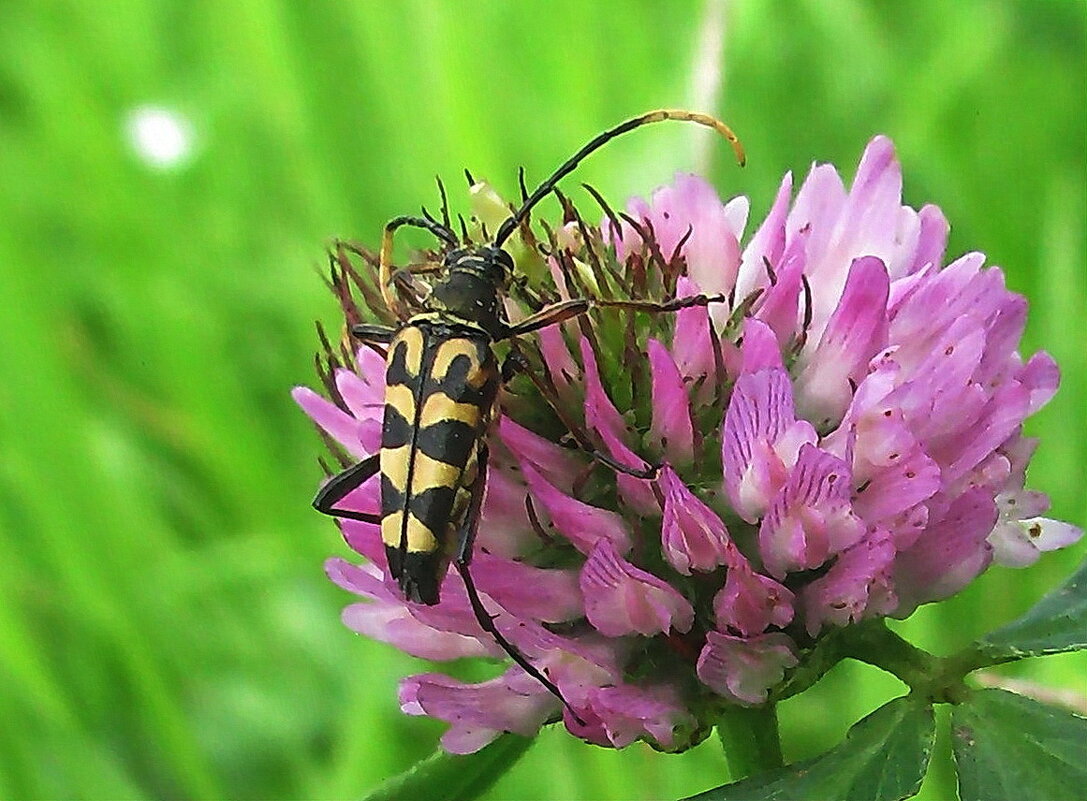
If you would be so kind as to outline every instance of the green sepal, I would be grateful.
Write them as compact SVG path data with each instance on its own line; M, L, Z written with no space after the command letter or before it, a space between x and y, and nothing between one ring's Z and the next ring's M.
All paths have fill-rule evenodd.
M478 752L467 755L453 755L439 749L404 772L388 779L365 797L363 801L470 801L489 789L506 771L510 769L532 744L533 739L511 734L504 734Z
M962 801L1019 801L1023 799L1043 799L1057 801L1081 799L1087 786L1087 719L1004 690L988 689L974 692L965 703L955 706L952 713L952 747L958 775L959 796Z
M889 702L854 725L840 745L820 756L704 792L685 801L784 801L788 799L807 799L863 801L896 801L910 797L918 791L927 768L933 745L935 728L932 706L917 697L905 696Z

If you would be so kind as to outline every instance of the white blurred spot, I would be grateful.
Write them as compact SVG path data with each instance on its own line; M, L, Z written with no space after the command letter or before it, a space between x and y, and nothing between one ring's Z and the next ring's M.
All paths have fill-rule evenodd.
M725 66L725 47L730 11L726 6L726 0L706 0L702 19L699 25L699 39L694 51L694 60L691 66L690 107L694 110L713 113L720 108ZM713 157L720 145L717 135L704 129L691 132L695 137L696 173L708 176Z
M154 106L141 106L128 113L125 125L127 139L137 156L147 164L157 169L168 169L182 166L188 161L193 149L193 130L188 120L178 112L167 108Z

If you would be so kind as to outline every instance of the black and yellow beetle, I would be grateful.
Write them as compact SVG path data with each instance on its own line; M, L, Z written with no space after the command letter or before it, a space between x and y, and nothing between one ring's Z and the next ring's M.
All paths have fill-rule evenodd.
M313 507L328 515L379 524L391 574L409 602L438 604L440 587L450 560L461 575L478 621L515 662L562 700L559 690L500 633L479 598L468 568L484 495L488 456L487 433L498 414L498 388L517 365L509 360L500 367L493 346L604 306L660 312L709 303L716 299L699 296L661 302L573 299L555 303L512 325L507 319L502 302L515 272L513 258L502 247L532 208L586 157L612 139L643 125L669 119L694 122L714 129L729 139L742 165L744 158L738 139L725 124L709 116L682 110L657 110L626 121L594 137L546 179L500 227L490 243L464 246L448 225L429 217L397 217L385 225L379 263L379 281L384 302L401 322L396 328L365 324L352 327L351 334L361 342L387 346L386 391L380 452L332 477L315 496ZM443 243L444 256L420 312L409 315L397 294L392 263L393 234L402 225L427 229ZM381 512L372 514L338 508L337 503L380 471L381 480ZM644 476L593 450L593 456L617 470Z

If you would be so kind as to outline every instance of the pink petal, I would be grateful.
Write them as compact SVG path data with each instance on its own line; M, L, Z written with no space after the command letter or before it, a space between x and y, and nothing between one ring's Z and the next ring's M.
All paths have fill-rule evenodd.
M568 732L587 743L603 747L614 747L608 730L603 719L591 708L580 703L576 705L577 718L567 709L563 708L563 722Z
M738 240L742 238L750 211L750 201L746 196L740 195L730 199L724 206L723 215L731 231Z
M493 647L489 647L477 638L450 632L438 631L422 623L412 616L403 603L382 603L372 602L351 604L342 611L342 620L347 627L360 634L375 640L388 643L412 656L433 661L445 661L468 657L498 656Z
M630 216L650 224L664 258L668 259L691 229L682 253L687 263L687 273L701 291L711 294L728 294L734 284L739 264L739 237L745 215L742 205L723 206L713 187L700 177L683 173L677 174L672 184L656 189L649 203L639 199L632 200L628 207ZM631 245L638 247L635 235L622 237L623 247L618 249L620 259L625 258Z
M983 321L985 332L985 350L975 377L979 382L994 386L1012 379L1020 370L1017 349L1025 327L1028 303L1024 297L1005 291L1001 281L998 291L1004 298L994 298L992 312ZM985 274L999 273L997 268L989 268Z
M574 478L580 470L583 464L578 457L566 449L518 424L506 415L501 415L498 424L498 432L503 443L518 462L531 464L539 474L545 475L549 481L559 487L565 492L569 492Z
M797 427L793 408L792 391L787 372L781 369L741 375L735 385L724 419L722 437L722 453L725 490L735 511L746 521L755 522L762 514L777 491L784 483L787 470L786 459L791 464L802 442L815 442L815 434L807 422ZM776 446L782 446L780 454Z
M671 353L687 384L693 384L705 376L713 375L715 369L714 348L714 341L711 335L709 312L705 306L696 306L676 311ZM700 293L697 287L687 276L680 276L677 282L676 297L687 297Z
M954 500L941 519L931 522L912 547L898 554L894 567L893 583L900 602L895 617L906 617L920 604L945 598L957 592L985 569L992 559L992 548L986 540L997 520L997 511L991 496L981 488L968 491Z
M1006 490L995 497L1001 520L1014 520L1019 521L1029 517L1036 517L1041 515L1050 508L1050 499L1045 493L1018 489L1010 491Z
M849 404L854 389L865 376L868 363L873 356L885 347L887 340L887 318L886 307L890 281L884 263L877 258L866 257L855 260L850 269L840 301L833 313L814 351L808 356L796 382L798 410L801 415L821 428L835 424L841 420Z
M585 404L585 415L587 424L598 431L602 429L612 434L618 439L622 440L627 431L626 421L612 403L603 386L595 354L590 341L583 337L580 341L580 350L584 366L586 399Z
M854 484L860 486L853 500L855 512L869 523L892 526L895 520L932 496L943 487L940 467L925 452L906 424L899 410L876 402L856 419L853 458ZM911 544L897 540L899 547L907 547ZM849 417L858 412L856 404L850 411Z
M570 392L571 385L580 378L581 371L571 355L562 330L562 326L554 325L539 330L536 335L545 366L560 395L564 396Z
M941 265L948 238L949 225L943 213L936 205L925 205L919 212L920 231L916 244L913 259L907 270L907 274L913 274L931 265L937 267Z
M496 452L492 451L482 510L481 523L477 535L476 545L478 550L486 550L496 555L514 559L539 547L539 539L529 520L526 507L528 487L520 475L520 465L506 465Z
M312 420L345 448L350 455L360 461L374 452L365 448L362 442L362 426L358 420L312 390L306 387L295 387L291 393L294 400Z
M533 658L535 664L550 677L561 690L567 701L577 707L584 707L592 688L619 683L622 677L622 666L629 654L624 641L609 639L593 633L574 636L560 636L539 625L529 625L519 632L507 631L521 651Z
M694 435L690 403L679 368L665 347L657 340L652 338L646 343L652 378L652 422L649 434L649 442L673 464L689 464L694 458Z
M669 465L665 463L657 480L665 496L662 525L662 546L665 557L676 570L685 575L690 575L692 570L709 571L729 561L729 552L733 549L725 525L714 511L693 494Z
M713 606L717 625L723 630L732 630L747 638L764 632L769 626L784 627L790 623L794 614L793 606L794 596L786 587L767 576L755 573L744 559L744 563L729 568L725 585L714 598Z
M896 282L896 295L893 303L889 305L889 339L917 349L923 354L931 351L923 345L928 340L943 333L951 323L968 315L977 320L977 314L970 314L971 308L976 309L986 293L984 286L988 283L981 271L985 258L983 253L968 253L948 265L941 271L918 277L915 281Z
M800 303L804 290L803 278L807 259L807 245L810 229L804 229L793 237L775 269L777 280L765 292L755 308L755 316L773 329L782 348L789 344L799 333L802 320Z
M742 334L743 338L742 351L742 373L754 373L764 370L772 369L783 370L784 368L779 342L772 328L764 322L756 318L748 317L744 321Z
M528 566L510 567L507 561L493 558L488 554L478 553L477 558L482 564L473 563L472 572L484 606L501 632L519 647L535 630L543 628L531 614L538 613L542 619L556 618L555 622L580 615L580 603L570 581L570 573L563 571L546 571ZM326 572L337 585L364 597L391 601L405 606L409 614L421 624L436 632L447 632L480 639L494 657L504 653L480 624L459 574L451 568L442 586L441 601L435 605L405 603L394 581L373 565L357 566L339 559L331 559L326 562ZM538 581L539 593L535 595L509 588L514 572L525 581ZM528 656L534 655L526 648L521 649Z
M792 188L792 172L785 174L767 216L753 236L743 252L736 285L736 296L743 299L755 289L768 283L764 261L769 261L771 265L778 265L785 249L786 235L785 225Z
M901 170L892 141L887 136L876 136L868 144L863 154L843 212L843 218L852 229L852 238L856 243L856 255L870 253L887 261L892 254L897 232L898 215L901 208L902 180Z
M784 679L785 671L798 664L795 645L790 637L781 633L770 633L751 638L741 638L710 630L697 664L697 674L700 680L716 693L742 706L752 706L764 703L770 690Z
M628 684L596 688L589 694L585 717L593 722L586 732L567 716L567 725L571 732L595 743L623 749L639 738L648 735L662 748L669 749L677 744L676 729L694 729L696 721L678 701L672 688L665 686L645 688Z
M586 504L563 493L551 484L531 464L524 462L522 468L533 498L538 502L537 509L544 511L557 531L572 542L583 553L588 554L599 540L608 540L622 553L628 552L631 546L630 532L622 516L614 512Z
M854 500L854 512L871 525L882 525L893 532L896 548L906 548L911 546L920 532L919 523L922 527L928 518L923 504L943 487L938 466L918 449L911 457L903 459L899 464L874 472L861 486Z
M387 568L385 550L381 537L379 525L341 518L338 522L341 529L345 542L355 551L383 569ZM372 510L376 513L380 511L379 502L375 494Z
M360 420L370 419L379 420L383 418L385 387L383 372L374 383L369 383L353 371L341 368L336 370L334 376L337 390L353 416Z
M876 137L868 144L849 194L842 199L840 182L832 170L824 174L816 167L799 192L795 210L805 208L805 212L790 218L790 228L801 229L800 220L807 215L812 223L806 271L812 291L812 320L809 341L818 341L833 311L839 304L850 263L856 258L869 255L889 265L897 265L905 260L903 252L913 250L916 237L905 236L900 228L903 218L901 203L901 173L891 142L885 137ZM804 202L809 183L814 184L810 193L813 201L820 196L824 203L819 206Z
M494 656L502 653L479 625L464 593L463 586L452 580L444 582L441 604L431 606L420 604L406 604L394 582L376 565L355 565L340 559L333 558L326 561L325 570L331 580L344 589L369 599L399 603L421 624L435 631L457 634L480 639Z
M759 550L767 570L773 576L780 578L788 572L818 567L832 555L856 542L864 534L864 524L853 514L850 504L850 469L844 461L809 444L801 446L798 460L787 481L771 506L759 529Z
M558 701L534 680L526 681L523 672L518 668L500 677L472 685L438 673L422 674L406 678L400 684L399 697L402 710L408 715L427 715L450 723L451 727L442 738L443 747L450 753L463 754L477 751L503 732L512 732L528 737L534 736L545 721L556 709Z
M825 625L845 626L871 616L884 615L893 612L898 603L891 582L891 569L895 556L895 545L888 531L877 531L842 553L827 573L809 584L802 592L805 623L808 633L814 638Z
M999 523L989 535L987 541L993 549L994 561L1008 567L1026 567L1036 562L1042 553L1070 546L1079 541L1083 535L1082 529L1069 523L1037 516L1018 520L1009 520Z
M827 164L813 165L801 185L786 221L787 236L791 238L803 229L808 229L812 235L810 246L812 252L821 253L827 248L846 200L846 190L834 166Z
M934 448L932 456L943 463L944 479L950 483L977 465L1017 431L1028 413L1030 402L1030 391L1019 385L1008 385L1000 388L989 400L985 407L973 419L969 430L964 430L953 440L942 442L938 448ZM949 452L952 441L956 446L954 456Z
M634 452L626 443L629 432L625 421L604 390L594 352L588 340L584 338L580 342L585 378L585 417L587 425L601 437L608 453L621 465L637 470L643 470L649 467L648 463ZM656 513L659 508L652 492L651 481L634 477L617 471L616 480L622 497L637 512L648 515Z
M593 627L610 638L636 633L645 636L677 630L682 633L689 630L693 623L694 611L689 602L666 582L622 559L610 541L602 538L596 545L582 569L579 586L585 599L586 616Z
M1033 355L1018 376L1018 380L1030 390L1030 398L1027 413L1032 415L1047 404L1057 391L1060 381L1060 372L1053 358L1047 353L1043 351Z
M473 577L478 587L513 615L548 623L557 623L583 616L583 606L578 590L578 576L574 570L535 567L524 563L480 551L475 554L471 566Z

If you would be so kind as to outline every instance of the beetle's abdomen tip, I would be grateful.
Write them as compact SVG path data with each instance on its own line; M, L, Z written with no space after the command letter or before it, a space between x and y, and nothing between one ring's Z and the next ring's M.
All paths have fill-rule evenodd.
M446 563L443 555L437 552L403 552L399 548L386 546L386 552L391 576L396 580L406 600L427 605L436 605L440 599L439 591L441 580L445 572Z

